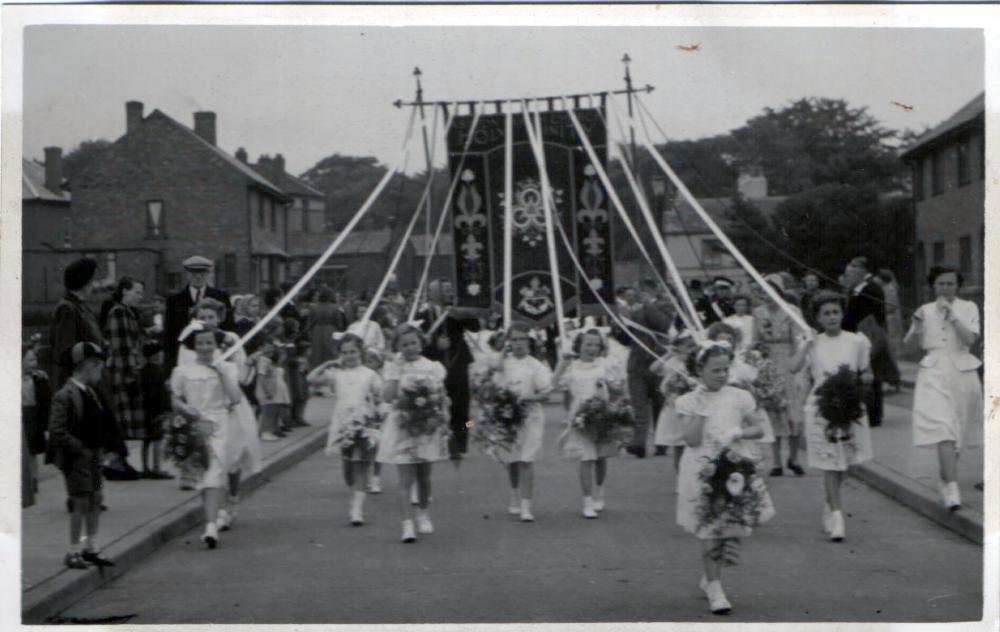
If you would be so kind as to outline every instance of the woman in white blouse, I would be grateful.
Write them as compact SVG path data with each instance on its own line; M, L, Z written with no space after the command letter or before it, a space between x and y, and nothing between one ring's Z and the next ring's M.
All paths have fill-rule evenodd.
M918 446L937 445L941 483L940 488L943 503L951 510L957 510L961 503L957 479L957 460L961 448L978 441L976 434L980 432L982 415L983 394L977 371L982 362L968 351L980 337L980 317L975 303L956 298L964 278L955 268L934 266L930 271L928 281L937 299L921 306L913 315L911 326L904 340L905 345L919 344L925 353L917 377L913 410L914 443Z

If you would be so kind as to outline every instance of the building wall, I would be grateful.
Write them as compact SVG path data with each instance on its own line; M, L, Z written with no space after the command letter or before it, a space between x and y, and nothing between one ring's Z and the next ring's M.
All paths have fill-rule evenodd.
M250 286L250 268L247 207L247 179L185 131L152 115L137 129L116 142L103 160L93 165L73 183L73 218L74 246L84 247L108 244L151 247L163 251L163 264L155 288L160 294L175 291L185 282L181 262L190 255L199 254L218 262L227 262L226 255L236 255L236 284L227 286L225 270L216 270L215 285L231 291L247 291ZM149 234L147 204L151 200L163 200L162 237L156 238ZM138 273L123 268L122 273Z
M709 233L693 233L688 236L684 234L668 233L665 237L666 247L685 282L692 279L706 280L716 276L725 276L737 281L747 276L732 256L728 253L720 254L716 253L716 249L707 247L705 242L719 240ZM656 262L660 261L657 252L649 252Z
M970 265L965 277L964 295L982 304L985 271L984 262L984 205L985 195L982 164L984 158L982 132L972 135L970 146L970 182L959 184L958 173L958 142L951 142L922 157L913 166L922 171L923 177L916 179L914 195L916 230L916 255L914 283L920 302L930 301L933 295L926 283L927 270L936 263L935 254L940 256L940 262L960 267L962 260L962 239L966 237L969 248L966 260ZM935 194L933 190L933 156L937 152L941 171L941 193ZM922 178L922 192L916 189Z
M54 247L61 247L68 235L72 241L72 222L70 205L34 200L29 200L22 203L22 247L26 248L41 247L43 243L47 243Z

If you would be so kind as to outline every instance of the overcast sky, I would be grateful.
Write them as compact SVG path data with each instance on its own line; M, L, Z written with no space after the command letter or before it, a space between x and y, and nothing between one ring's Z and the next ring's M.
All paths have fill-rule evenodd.
M26 157L42 158L44 146L57 145L67 151L87 139L116 139L124 133L126 100L142 100L148 113L157 108L190 127L194 110L216 111L219 146L231 153L244 146L254 161L261 153L283 153L290 172L300 173L329 154L373 155L385 163L395 160L405 127L407 115L391 105L395 99L413 97L413 66L421 66L426 99L483 99L595 91L622 87L622 53L630 53L634 82L657 87L645 100L671 139L693 139L734 129L768 106L776 108L805 95L844 98L853 106L864 106L887 127L920 129L941 121L983 89L983 38L979 30L911 29L694 28L436 28L73 26L37 26L25 31L24 140ZM677 45L701 44L698 52L682 52ZM891 100L914 106L910 113L890 104ZM423 165L412 157L410 170Z

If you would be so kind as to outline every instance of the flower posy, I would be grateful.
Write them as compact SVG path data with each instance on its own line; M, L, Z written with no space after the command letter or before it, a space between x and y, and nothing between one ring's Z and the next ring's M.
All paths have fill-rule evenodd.
M702 456L698 473L698 478L701 494L697 510L698 530L708 530L713 537L723 538L731 527L753 528L761 522L764 509L766 489L753 460L728 449L724 449L714 457ZM727 558L728 563L732 563L732 559Z
M397 407L399 413L400 427L408 436L415 437L432 434L439 428L445 425L446 419L444 413L444 399L439 387L429 379L424 377L415 377L401 386Z
M817 406L821 417L827 421L825 436L829 442L834 443L850 441L852 437L851 426L855 423L859 423L863 413L862 404L862 388L858 373L845 364L840 366L836 372L828 377L816 390Z
M527 403L512 390L497 383L497 373L491 372L474 385L475 396L482 410L481 418L477 425L476 438L490 451L496 448L512 449L516 442L519 429L523 426L527 413Z
M187 464L196 469L204 469L208 467L209 461L208 447L201 433L197 430L196 423L177 414L167 426L166 441L166 453L169 459L180 465Z
M373 449L377 446L380 436L380 430L383 418L376 410L365 414L349 414L348 420L341 426L337 435L332 443L339 446L343 451L357 447L363 449Z

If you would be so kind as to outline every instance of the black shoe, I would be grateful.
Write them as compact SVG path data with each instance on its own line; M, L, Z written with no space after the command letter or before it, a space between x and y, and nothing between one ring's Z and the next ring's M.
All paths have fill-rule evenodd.
M146 479L157 480L170 480L176 477L164 471L160 470L155 471L151 470L149 471L143 471L142 477Z
M88 565L80 553L71 552L66 554L64 561L65 566L72 569L87 569Z
M82 559L87 562L99 567L115 566L114 562L97 552L87 550L82 553Z
M187 484L183 484L185 485L181 485L179 489L182 491L191 491L195 489L193 485Z
M667 450L665 446L656 446L655 451L655 456L665 456L667 452Z
M783 470L779 465L779 467L772 468L770 472L770 476L782 476L783 474Z
M974 488L980 491L984 491L984 484L985 483L982 482L975 484Z
M790 461L786 463L788 469L792 471L796 476L804 476L805 472L801 466L796 463Z
M646 451L645 447L641 446L626 446L626 452L638 458L646 458Z

